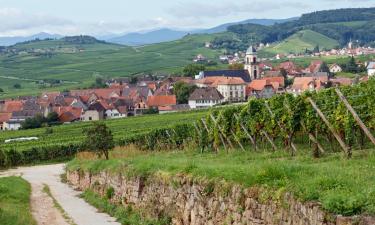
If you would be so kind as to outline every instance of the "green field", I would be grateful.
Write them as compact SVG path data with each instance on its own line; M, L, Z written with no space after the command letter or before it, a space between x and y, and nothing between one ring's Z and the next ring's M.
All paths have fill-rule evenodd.
M15 149L19 151L26 149L59 145L78 144L83 142L84 137L83 130L84 129L92 124L91 122L81 122L68 125L64 125L53 127L53 134L47 134L45 128L29 130L11 131L0 132L0 149ZM169 127L175 124L186 123L192 122L202 117L207 111L192 111L190 112L166 114L124 118L125 119L109 120L105 121L112 131L116 141L134 136L140 134L146 133L151 130L157 128ZM38 137L40 140L35 141L12 143L5 144L4 140L21 137Z
M168 174L172 176L178 174L188 174L198 178L204 178L216 181L224 180L231 183L241 184L246 187L259 186L269 188L277 193L285 191L292 192L302 201L318 201L322 203L324 209L336 214L349 215L369 214L375 215L375 163L374 149L355 153L353 159L349 160L343 159L341 154L333 154L321 159L312 159L308 150L300 150L297 157L291 157L289 153L284 151L270 152L234 151L228 154L223 151L217 155L210 153L200 154L194 151L180 152L169 152L147 153L127 149L119 152L113 152L110 161L101 160L75 159L67 165L69 170L81 169L95 173L107 170L131 176L151 176L156 173ZM220 188L220 184L216 188Z
M320 49L331 49L340 45L337 41L316 32L309 30L304 30L299 32L298 32L285 40L279 43L271 45L271 46L260 51L260 54L277 54L284 53L282 54L297 53L304 53L306 49L313 50L319 44Z
M31 187L26 181L21 178L15 177L10 177L6 178L0 178L0 223L3 225L35 225L36 223L32 217L31 212L30 205L30 201Z
M206 41L210 41L216 36L221 34L214 35L192 35L184 37L180 40L157 44L139 47L131 47L106 43L102 43L75 45L59 40L52 40L35 42L24 44L19 44L14 47L20 51L30 49L47 49L54 48L56 52L49 55L38 55L25 53L21 54L11 54L11 53L0 55L0 77L9 77L26 78L36 80L44 80L53 79L62 80L67 82L56 88L60 90L79 86L84 87L94 82L96 76L109 77L124 77L145 72L153 72L157 74L167 74L181 71L183 66L189 64L196 55L201 54L212 60L217 61L220 54L220 50L214 50L203 47ZM30 82L9 79L7 82L0 82L0 87L7 91L1 97L13 97L21 94L37 93L42 92L34 82ZM65 53L62 49L83 49L83 51L74 53ZM20 83L24 88L19 91L15 91L12 87L15 83Z

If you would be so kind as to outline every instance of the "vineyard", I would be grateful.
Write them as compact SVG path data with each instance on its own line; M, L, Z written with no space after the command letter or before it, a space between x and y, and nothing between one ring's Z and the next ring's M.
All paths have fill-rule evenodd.
M31 164L36 162L54 160L58 159L63 160L72 157L78 151L83 149L83 145L84 137L83 130L92 124L90 123L74 123L76 124L64 125L50 128L46 128L27 130L0 132L0 168L6 166L12 166L24 164ZM207 111L194 111L190 112L176 113L161 115L154 115L138 117L134 117L116 120L107 120L105 122L112 131L115 141L118 146L127 143L127 139L131 139L135 136L144 135L157 128L169 127L176 124L193 122L207 113ZM39 139L33 141L5 143L5 140L22 137L36 137ZM7 162L3 161L6 157Z
M375 140L371 132L375 129L375 99L373 95L375 91L375 80L371 80L367 83L362 83L352 87L332 88L317 92L309 92L296 97L290 94L277 95L270 99L252 99L244 106L228 107L220 109L214 109L209 113L193 123L180 124L174 127L153 130L146 135L137 135L127 140L142 149L149 150L180 149L192 143L202 151L212 151L216 152L220 150L239 149L246 151L250 149L255 150L265 149L275 151L279 149L286 149L292 155L298 154L298 147L310 146L312 155L318 157L331 152L342 151L347 158L351 158L353 150L367 148L371 143L375 145Z

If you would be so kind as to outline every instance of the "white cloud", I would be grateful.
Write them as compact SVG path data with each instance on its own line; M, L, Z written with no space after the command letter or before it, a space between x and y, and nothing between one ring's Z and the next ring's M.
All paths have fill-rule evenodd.
M14 8L0 8L0 33L3 37L3 35L14 35L28 33L28 31L37 30L42 31L46 31L55 27L68 27L74 25L71 21L64 19L47 15L41 14L30 14L18 9Z
M277 10L286 9L302 9L308 7L308 5L304 3L297 1L289 1L287 2L283 1L257 0L247 3L242 3L226 2L219 4L212 3L192 2L181 2L172 7L168 11L168 13L178 18L215 18L236 15L246 13L254 15L260 16L266 12Z

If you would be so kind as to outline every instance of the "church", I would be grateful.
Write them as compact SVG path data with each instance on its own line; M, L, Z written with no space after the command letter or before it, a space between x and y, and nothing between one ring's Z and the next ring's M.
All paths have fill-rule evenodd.
M253 80L259 79L262 78L259 69L259 63L258 61L256 48L254 46L250 46L246 52L245 62L244 69L242 70L224 70L206 71L202 71L197 77L196 75L196 79L201 79L209 77L216 77L221 76L225 77L242 78L243 82L249 83Z

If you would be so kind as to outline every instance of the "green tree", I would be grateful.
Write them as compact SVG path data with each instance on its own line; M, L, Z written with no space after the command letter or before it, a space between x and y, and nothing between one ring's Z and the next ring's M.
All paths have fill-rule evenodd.
M355 60L354 56L350 57L350 58L345 67L346 72L354 73L358 73L359 68L358 67Z
M99 158L103 156L104 155L106 160L110 159L109 158L109 151L113 149L115 145L113 135L110 129L104 123L100 122L96 122L90 127L84 130L84 132L86 136L85 145L89 151L95 152Z
M46 121L49 125L57 123L59 121L59 117L57 113L55 112L51 112L47 115L46 120Z
M23 87L18 83L17 83L12 86L16 89L21 89Z
M319 45L316 45L313 50L313 53L319 53L320 52L320 48Z
M177 103L180 104L187 104L188 102L189 97L194 91L197 87L194 85L190 85L183 82L178 82L174 85L173 89L177 99Z
M28 118L23 122L21 124L21 128L24 129L33 129L42 127L42 126L46 121L46 119L41 114L37 114L36 116L32 118Z
M6 167L6 156L3 150L1 148L0 151L0 168L2 168Z
M3 93L4 91L1 87L0 89L0 93Z
M244 64L240 63L234 63L236 64L232 64L227 67L231 70L243 70L244 68Z
M190 64L186 66L185 66L183 70L183 75L187 77L192 77L199 74L199 72L200 72L205 70L205 66L200 64Z
M323 62L320 68L320 72L326 72L328 75L330 79L332 77L332 75L328 66L326 62Z

